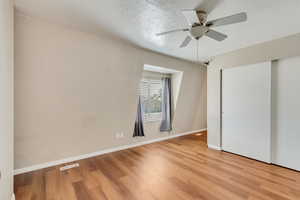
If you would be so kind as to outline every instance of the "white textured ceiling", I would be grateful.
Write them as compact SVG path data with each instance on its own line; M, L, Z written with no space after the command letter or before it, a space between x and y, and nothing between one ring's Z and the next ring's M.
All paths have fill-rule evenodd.
M300 0L85 0L15 0L17 9L26 14L65 24L71 25L83 30L96 32L104 29L139 46L165 54L193 61L197 60L196 53L196 41L194 41L187 47L182 49L178 48L185 37L186 33L176 33L159 37L155 35L156 33L178 28L183 28L187 27L187 23L180 11L182 9L191 9L204 7L212 11L209 13L208 20L231 15L239 12L246 11L248 15L248 22L214 28L230 36L224 42L218 42L206 37L199 39L199 56L200 60L205 60L214 56L244 47L278 38L300 32Z

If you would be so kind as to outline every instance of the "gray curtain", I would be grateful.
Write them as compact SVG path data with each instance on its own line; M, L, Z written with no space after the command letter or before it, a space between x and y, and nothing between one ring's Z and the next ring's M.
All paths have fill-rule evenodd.
M162 121L160 126L160 130L161 132L166 131L171 131L172 129L172 99L171 82L171 78L167 77L162 79L163 80L163 84L162 101Z
M144 136L143 118L143 112L141 103L141 99L139 95L138 103L137 114L135 124L134 130L133 137L142 136Z

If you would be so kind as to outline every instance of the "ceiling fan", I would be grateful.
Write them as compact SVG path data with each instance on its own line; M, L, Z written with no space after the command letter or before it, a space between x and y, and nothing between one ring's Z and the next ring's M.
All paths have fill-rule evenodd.
M185 9L186 10L182 10L183 15L184 15L188 22L189 26L188 28L181 29L177 29L169 31L156 34L158 36L166 35L167 34L177 32L189 32L189 34L184 40L180 46L180 48L186 47L190 42L193 38L197 40L199 40L201 37L206 36L218 41L222 41L228 37L224 34L216 31L210 28L214 27L226 25L243 22L247 20L247 14L244 12L229 16L222 18L216 19L211 21L207 21L207 14L205 11L201 10L197 10Z

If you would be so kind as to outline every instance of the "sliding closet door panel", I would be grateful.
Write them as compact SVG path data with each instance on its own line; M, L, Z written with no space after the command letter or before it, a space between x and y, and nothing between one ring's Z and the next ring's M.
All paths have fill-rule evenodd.
M223 150L248 157L270 163L271 161L271 62L263 63L227 69L223 70L222 95L222 146Z
M300 170L300 57L285 59L273 63L272 70L272 161L273 163L297 170Z

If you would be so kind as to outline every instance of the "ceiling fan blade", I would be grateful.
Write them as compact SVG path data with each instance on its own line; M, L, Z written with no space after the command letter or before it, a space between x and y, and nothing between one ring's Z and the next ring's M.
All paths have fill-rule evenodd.
M222 41L227 38L227 35L224 34L210 29L209 31L205 33L205 35L213 39L218 41Z
M214 27L219 26L231 24L243 22L247 20L247 14L244 12L241 13L229 16L222 18L221 18L207 22L206 26L210 27Z
M157 33L156 36L166 35L167 34L171 33L184 31L188 31L190 29L176 29L174 30L168 31L160 33Z
M184 40L180 46L180 48L186 47L190 42L192 39L190 36L187 36Z
M197 11L192 9L185 9L181 11L182 13L185 17L189 25L190 26L191 26L195 23L200 23L197 13Z

